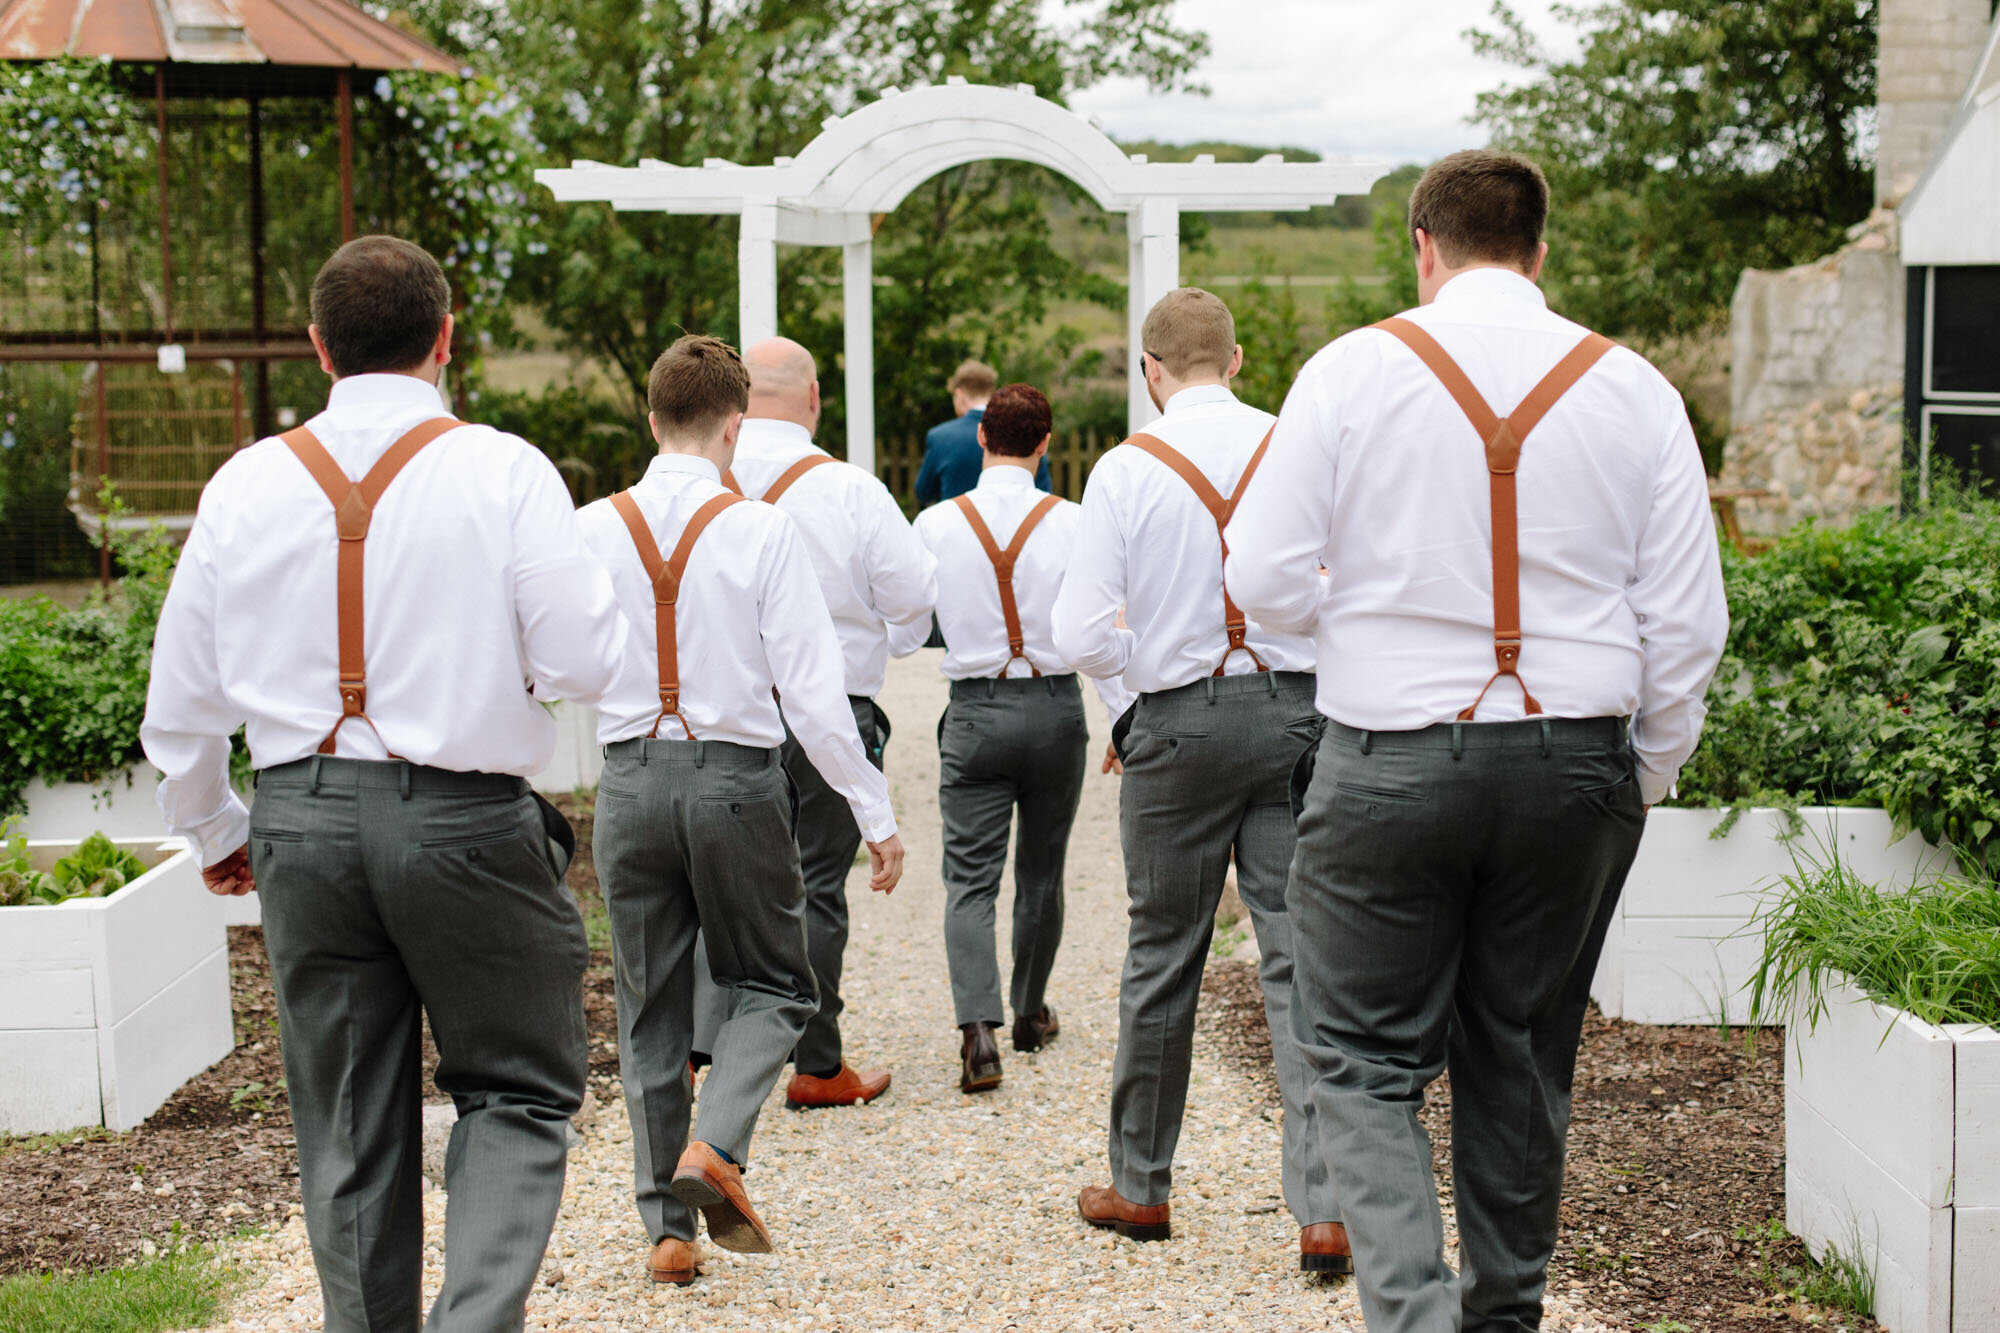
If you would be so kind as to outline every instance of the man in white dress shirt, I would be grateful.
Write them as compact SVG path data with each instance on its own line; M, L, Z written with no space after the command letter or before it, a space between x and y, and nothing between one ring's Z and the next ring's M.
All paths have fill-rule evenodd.
M727 1249L763 1253L772 1246L740 1183L757 1115L817 1004L804 927L805 889L792 833L794 806L780 748L790 737L841 796L845 816L869 846L872 889L890 892L904 860L884 776L867 759L845 696L839 644L794 521L774 506L746 501L724 489L747 402L748 376L735 349L714 338L689 336L660 355L649 376L650 421L660 453L633 490L586 507L581 516L586 541L606 566L633 630L617 681L600 708L599 739L605 747L593 847L612 925L618 992L621 1070L634 1140L637 1201L653 1244L648 1270L653 1280L685 1284L695 1277L694 1209L701 1208L712 1240ZM700 930L712 977L730 996L689 1143L696 929Z
M811 353L790 339L774 338L748 347L743 358L751 377L750 402L726 483L749 497L777 505L793 518L839 637L851 711L871 760L879 769L891 727L874 699L884 682L891 626L926 626L936 599L935 565L884 485L867 471L834 459L812 442L820 413L820 393ZM806 886L808 944L821 1007L800 1038L786 1095L793 1110L870 1102L890 1086L887 1070L857 1070L847 1062L840 1031L842 962L848 935L847 878L861 840L845 800L793 739L786 739L785 764L798 793L797 838ZM710 1052L725 998L718 987L702 986L698 1003L698 1051Z
M1084 1220L1140 1240L1169 1236L1171 1166L1185 1108L1194 1021L1215 912L1232 856L1261 953L1260 974L1284 1108L1284 1195L1301 1228L1301 1267L1341 1272L1346 1258L1323 1243L1339 1213L1313 1129L1304 1065L1287 1036L1294 946L1283 893L1295 837L1288 792L1294 763L1316 736L1312 641L1246 620L1223 594L1220 528L1274 418L1237 400L1228 387L1243 361L1228 308L1209 292L1184 287L1162 297L1141 325L1148 388L1165 415L1099 460L1089 479L1076 546L1053 612L1054 645L1061 658L1092 677L1121 678L1139 700L1113 732L1123 764L1120 823L1131 903L1129 944L1122 980L1109 1142L1112 1185L1086 1189L1078 1201Z
M1062 933L1066 851L1086 772L1088 739L1082 698L1075 672L1053 649L1049 615L1075 542L1080 506L1037 490L1034 479L1049 445L1053 417L1047 398L1030 386L1013 383L994 392L976 429L984 467L972 489L919 515L916 536L936 558L941 589L938 617L946 648L941 670L951 681L951 702L938 723L946 952L961 1043L961 1091L989 1091L1002 1081L1002 1064L993 1033L1005 1021L994 934L996 904L1015 812L1021 821L1015 856L1011 994L1015 1051L1033 1052L1057 1035L1060 1024L1045 995ZM1114 721L1129 701L1115 680L1098 684Z
M1249 613L1319 640L1318 708L1330 721L1305 798L1289 901L1300 941L1293 1029L1312 1066L1322 1139L1341 1196L1368 1327L1381 1333L1536 1329L1557 1226L1574 1062L1590 981L1649 806L1666 795L1697 739L1728 621L1702 462L1677 391L1643 359L1548 311L1538 286L1548 188L1531 162L1482 150L1450 156L1431 168L1410 198L1422 308L1333 342L1305 367L1287 399L1266 460L1229 528L1228 586ZM1460 1241L1456 1279L1444 1259L1428 1139L1416 1116L1424 1087L1446 1067L1452 1080L1454 1195Z
M475 1333L519 1328L562 1195L568 1122L583 1097L586 1049L579 983L589 955L581 921L550 844L569 830L530 793L525 777L547 765L556 738L540 699L596 700L611 683L626 637L607 577L582 543L566 486L547 458L519 438L452 419L436 388L452 342L448 284L434 259L413 244L377 235L345 244L318 273L311 292L312 340L334 382L326 410L298 429L237 452L206 486L158 626L143 739L169 827L189 839L215 892L261 891L307 1226L331 1331L417 1330L421 1316L420 1036L427 1013L440 1058L435 1081L459 1108L446 1161L446 1275L427 1327ZM248 813L228 782L230 735L242 724L260 777Z

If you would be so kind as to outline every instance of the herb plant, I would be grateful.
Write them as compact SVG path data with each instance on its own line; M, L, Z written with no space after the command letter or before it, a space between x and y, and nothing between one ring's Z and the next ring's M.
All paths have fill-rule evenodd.
M101 832L94 832L68 856L58 860L49 872L37 871L30 863L25 835L1 829L5 835L0 844L0 906L54 905L78 897L106 897L142 875L149 869L142 859L120 847Z

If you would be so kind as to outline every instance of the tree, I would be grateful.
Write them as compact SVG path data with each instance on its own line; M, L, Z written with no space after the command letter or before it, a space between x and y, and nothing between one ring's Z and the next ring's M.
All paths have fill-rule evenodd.
M821 120L871 101L879 89L962 76L981 83L1027 83L1054 100L1112 75L1135 75L1158 87L1186 87L1206 41L1170 23L1171 0L1066 0L1066 22L1050 21L1040 0L509 0L415 0L409 15L433 38L529 102L551 165L582 158L624 164L648 157L691 166L711 157L756 164L799 151L819 132ZM978 165L946 173L920 187L880 229L876 267L892 283L878 292L877 360L887 376L880 420L884 432L921 425L917 392L964 354L1016 345L1064 286L1111 300L1050 245L1040 199L1019 168ZM643 413L644 379L652 358L681 330L736 335L735 219L613 211L606 206L568 205L542 210L548 254L520 258L521 287L556 334L617 372L636 414ZM833 252L781 250L780 325L820 354L824 381L837 392L838 262ZM830 401L829 436L837 431L842 403Z
M1791 266L1827 252L1872 206L1870 119L1874 105L1877 0L1621 0L1555 7L1556 17L1582 32L1581 51L1571 59L1551 56L1503 0L1492 9L1497 31L1468 31L1474 50L1529 71L1529 80L1480 95L1473 119L1494 131L1494 144L1533 156L1549 175L1553 198L1547 285L1554 305L1577 318L1627 337L1658 337L1696 329L1723 316L1742 268Z

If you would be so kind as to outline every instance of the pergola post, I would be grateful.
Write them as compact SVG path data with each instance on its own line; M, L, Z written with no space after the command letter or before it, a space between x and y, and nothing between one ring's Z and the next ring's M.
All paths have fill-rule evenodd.
M741 213L738 248L739 272L739 337L743 348L777 335L777 262L776 258L778 208L775 202L746 202Z
M1172 198L1145 197L1127 214L1129 249L1128 308L1129 373L1128 378L1128 430L1135 433L1160 414L1148 395L1142 362L1141 327L1146 314L1161 297L1179 285L1179 203Z
M871 473L875 472L874 382L872 312L872 225L866 213L845 215L843 250L844 347L848 461Z

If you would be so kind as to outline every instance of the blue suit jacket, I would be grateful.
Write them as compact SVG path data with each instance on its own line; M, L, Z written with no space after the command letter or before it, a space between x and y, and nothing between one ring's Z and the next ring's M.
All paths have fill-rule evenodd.
M963 416L934 427L927 433L923 462L916 483L916 499L921 507L948 500L974 489L983 467L983 452L978 441L977 430L984 408L973 408ZM1045 458L1036 473L1036 486L1043 491L1051 490L1050 472Z

